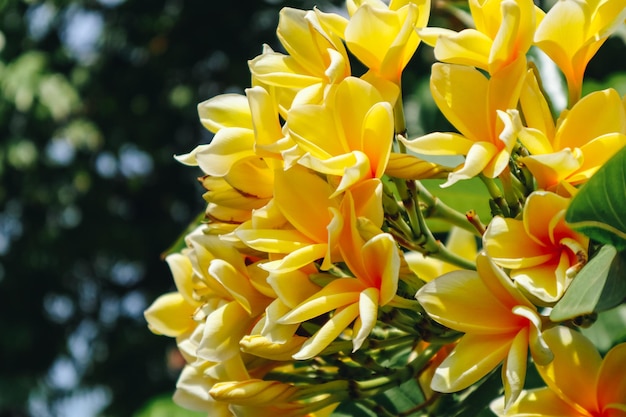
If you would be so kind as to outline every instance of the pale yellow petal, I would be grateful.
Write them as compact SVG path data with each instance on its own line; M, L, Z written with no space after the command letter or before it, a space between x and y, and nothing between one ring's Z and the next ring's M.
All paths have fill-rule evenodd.
M162 334L171 337L176 337L192 330L196 327L196 323L192 318L193 314L196 309L196 305L189 304L182 295L177 292L173 292L164 294L157 298L148 309L144 310L144 316L151 331L157 334Z
M502 378L504 387L506 403L506 409L520 396L524 386L526 375L528 348L528 329L524 328L515 336L512 342L507 356L502 367Z
M247 100L245 96L238 94L222 94L198 104L198 112L201 123L209 130L214 133L224 128L233 127L252 129L252 120Z
M516 333L510 334L483 335L466 334L461 339L453 351L438 367L431 383L431 388L435 391L446 393L456 392L470 386L486 375L499 365L506 358Z
M333 281L328 284L318 292L310 297L279 319L279 323L286 324L300 323L349 304L358 302L360 292L367 288L355 278L340 278Z
M452 185L458 181L472 178L481 173L498 153L498 149L491 142L475 142L469 150L466 156L465 161L461 167L448 175L448 180L440 186L447 187ZM500 172L492 172L492 174L498 175Z
M316 333L305 342L299 352L293 355L293 358L297 360L303 360L312 358L321 352L345 330L351 322L355 320L359 314L359 304L357 302L337 311Z
M369 335L376 324L378 315L378 309L380 294L377 288L367 288L359 295L359 317L354 329L355 335L352 340L353 344L353 352L357 351L362 345L365 340Z
M249 314L236 302L228 302L220 306L211 312L206 318L202 339L197 351L197 356L202 359L213 362L221 362L239 354L239 342L250 326L251 324Z
M456 133L449 133L435 132L409 140L400 138L409 150L426 155L466 155L469 151L474 142Z
M425 285L417 292L416 297L422 306L431 317L440 323L453 329L468 333L484 335L493 334L507 334L518 331L526 322L511 313L509 297L504 300L499 300L484 283L476 271L452 271L433 280Z

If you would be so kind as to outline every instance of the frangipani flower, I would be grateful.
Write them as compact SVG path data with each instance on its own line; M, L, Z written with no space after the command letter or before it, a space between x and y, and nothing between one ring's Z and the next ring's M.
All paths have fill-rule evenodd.
M547 54L559 67L567 79L570 105L575 104L580 97L584 73L588 63L604 42L619 26L624 24L626 16L626 2L622 0L558 0L548 12L538 27L534 39L535 44Z
M493 370L503 361L502 374L507 405L515 400L523 389L525 379L528 347L537 363L547 363L552 357L541 336L542 320L535 307L513 284L509 277L482 252L477 258L477 271L460 270L448 273L428 283L417 292L416 297L425 310L433 319L447 327L464 333L454 350L441 364L435 372L431 385L432 390L443 392L455 392L468 387Z
M308 92L307 96L320 96L327 85L337 83L351 74L349 59L341 39L337 32L342 33L347 23L346 19L338 15L322 13L318 10L306 11L285 7L280 12L277 34L288 55L281 54L266 47L264 53L249 62L250 70L255 84L265 85L277 89L276 95L283 114L289 109L296 94L303 89L311 88L315 91Z
M309 359L318 354L333 341L354 321L353 351L358 350L377 322L378 308L390 302L396 294L400 264L400 257L394 240L389 234L381 233L365 241L359 232L354 204L351 194L347 191L342 209L344 220L344 226L339 238L342 256L354 277L338 278L333 280L316 293L301 303L279 319L279 323L286 324L301 323L326 313L334 311L326 323L303 344L299 352L293 355L294 359Z
M412 1L404 0L391 2L388 7L382 0L360 2L357 8L355 2L348 2L351 18L345 30L345 41L350 51L364 64L368 67L373 75L393 82L399 85L403 70L418 47L420 40L414 29L425 27L428 21L430 12L430 0Z
M470 28L457 32L442 28L425 28L418 31L424 41L434 46L434 52L437 59L443 62L473 66L484 70L493 75L512 62L524 57L532 43L535 30L538 23L543 17L544 13L530 0L469 0L469 6L476 28Z
M554 360L548 364L536 366L548 387L524 391L516 402L509 407L504 407L503 400L499 399L491 403L491 408L498 416L517 417L541 416L548 417L626 417L626 374L623 367L626 362L626 343L622 343L612 348L603 359L589 340L578 332L566 327L560 326L544 331L544 337L554 354Z
M520 142L527 148L531 155L519 159L535 177L539 189L555 191L562 182L576 186L585 182L612 156L626 144L626 111L619 95L613 88L591 93L584 97L569 110L565 110L559 118L555 127L550 113L534 77L529 77L521 96L521 105L528 126L518 129Z
M526 69L526 62L524 58L514 62L488 79L477 69L466 66L437 63L433 65L431 77L431 90L434 99L441 111L460 133L446 133L436 132L404 142L409 149L415 152L428 155L465 155L464 165L448 175L448 181L442 186L448 186L462 179L469 179L481 173L490 178L495 178L507 167L512 149L517 140L517 130L521 124L516 108Z
M572 272L583 265L587 258L588 238L573 231L566 225L564 217L569 203L569 199L544 191L536 191L529 195L524 206L522 220L496 217L491 221L483 237L483 243L486 251L496 264L511 270L511 277L534 301L544 305L551 305L560 299L576 274Z
M290 136L304 154L297 162L318 172L342 178L335 192L342 192L360 182L372 178L379 178L383 175L391 152L394 130L394 120L392 104L384 99L380 92L371 84L358 78L348 77L338 84L324 103L320 105L314 104L295 105L288 113L288 124ZM393 102L397 94L397 89L390 86L395 92Z
M223 222L240 223L249 219L253 210L263 207L271 199L273 192L273 170L277 163L271 159L263 159L269 149L283 138L276 107L266 91L259 87L247 90L248 96L233 94L226 94L215 97L198 105L198 111L202 124L215 135L210 144L197 146L191 153L176 157L179 161L187 165L199 166L206 175L201 180L208 192L203 196L208 202L207 213L209 217ZM265 146L266 152L259 155L256 151L257 143L261 146Z

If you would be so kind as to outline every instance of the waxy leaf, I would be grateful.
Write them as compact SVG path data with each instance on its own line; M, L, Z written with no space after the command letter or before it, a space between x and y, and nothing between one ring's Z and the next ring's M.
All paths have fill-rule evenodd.
M551 320L558 322L593 313L610 309L620 304L626 296L626 256L625 252L618 253L615 247L606 244L599 251L579 273L574 279L562 298L554 307L550 315Z
M626 147L624 147L598 170L580 190L572 200L566 214L565 218L572 228L599 242L613 245L619 250L626 249Z

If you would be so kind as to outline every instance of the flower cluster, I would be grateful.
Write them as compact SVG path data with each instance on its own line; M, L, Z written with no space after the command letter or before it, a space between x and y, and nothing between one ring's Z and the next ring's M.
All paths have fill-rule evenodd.
M469 9L444 4L473 26L459 31L429 26L430 0L347 0L345 14L283 8L277 31L284 53L267 47L248 63L253 85L242 95L225 93L198 105L201 124L214 134L212 141L176 158L184 164L200 167L207 206L205 217L167 258L177 290L160 297L144 312L151 331L175 338L185 361L174 398L182 406L214 416L330 416L339 404L353 402L368 405L379 415L452 412L463 397L452 394L477 387L500 366L502 392L486 399L494 413L504 416L626 416L626 344L617 343L604 357L575 324L595 316L600 308L562 316L575 302L564 300L606 242L566 221L568 211L584 185L626 145L626 100L613 88L582 94L585 67L606 39L625 24L625 0L559 0L546 12L529 0L469 0ZM405 124L401 78L421 42L435 49L430 79L431 97L455 130L410 137ZM477 177L488 191L492 217L485 226L474 213L458 213L432 194L428 182L443 178L445 187ZM558 109L544 89L538 57L558 68L566 81L568 106ZM390 411L373 399L399 387L414 392L415 409ZM623 257L624 228L614 224L608 227L616 250L614 270ZM450 224L447 244L440 243L429 227L433 217ZM463 162L454 168L428 161L430 155L462 155ZM535 366L546 387L524 389L528 366ZM610 307L623 303L622 294Z

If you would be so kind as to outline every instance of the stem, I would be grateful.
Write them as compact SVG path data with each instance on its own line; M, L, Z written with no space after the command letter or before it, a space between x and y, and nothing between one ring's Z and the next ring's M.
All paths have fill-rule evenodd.
M491 196L494 203L497 208L503 216L507 217L511 217L508 205L503 197L500 189L492 178L489 178L482 174L479 174L480 179L482 180Z
M431 194L429 190L420 182L416 180L416 186L420 197L420 201L427 206L426 213L426 218L436 218L446 221L451 224L462 228L477 235L476 229L468 222L466 216L447 205L437 197Z

